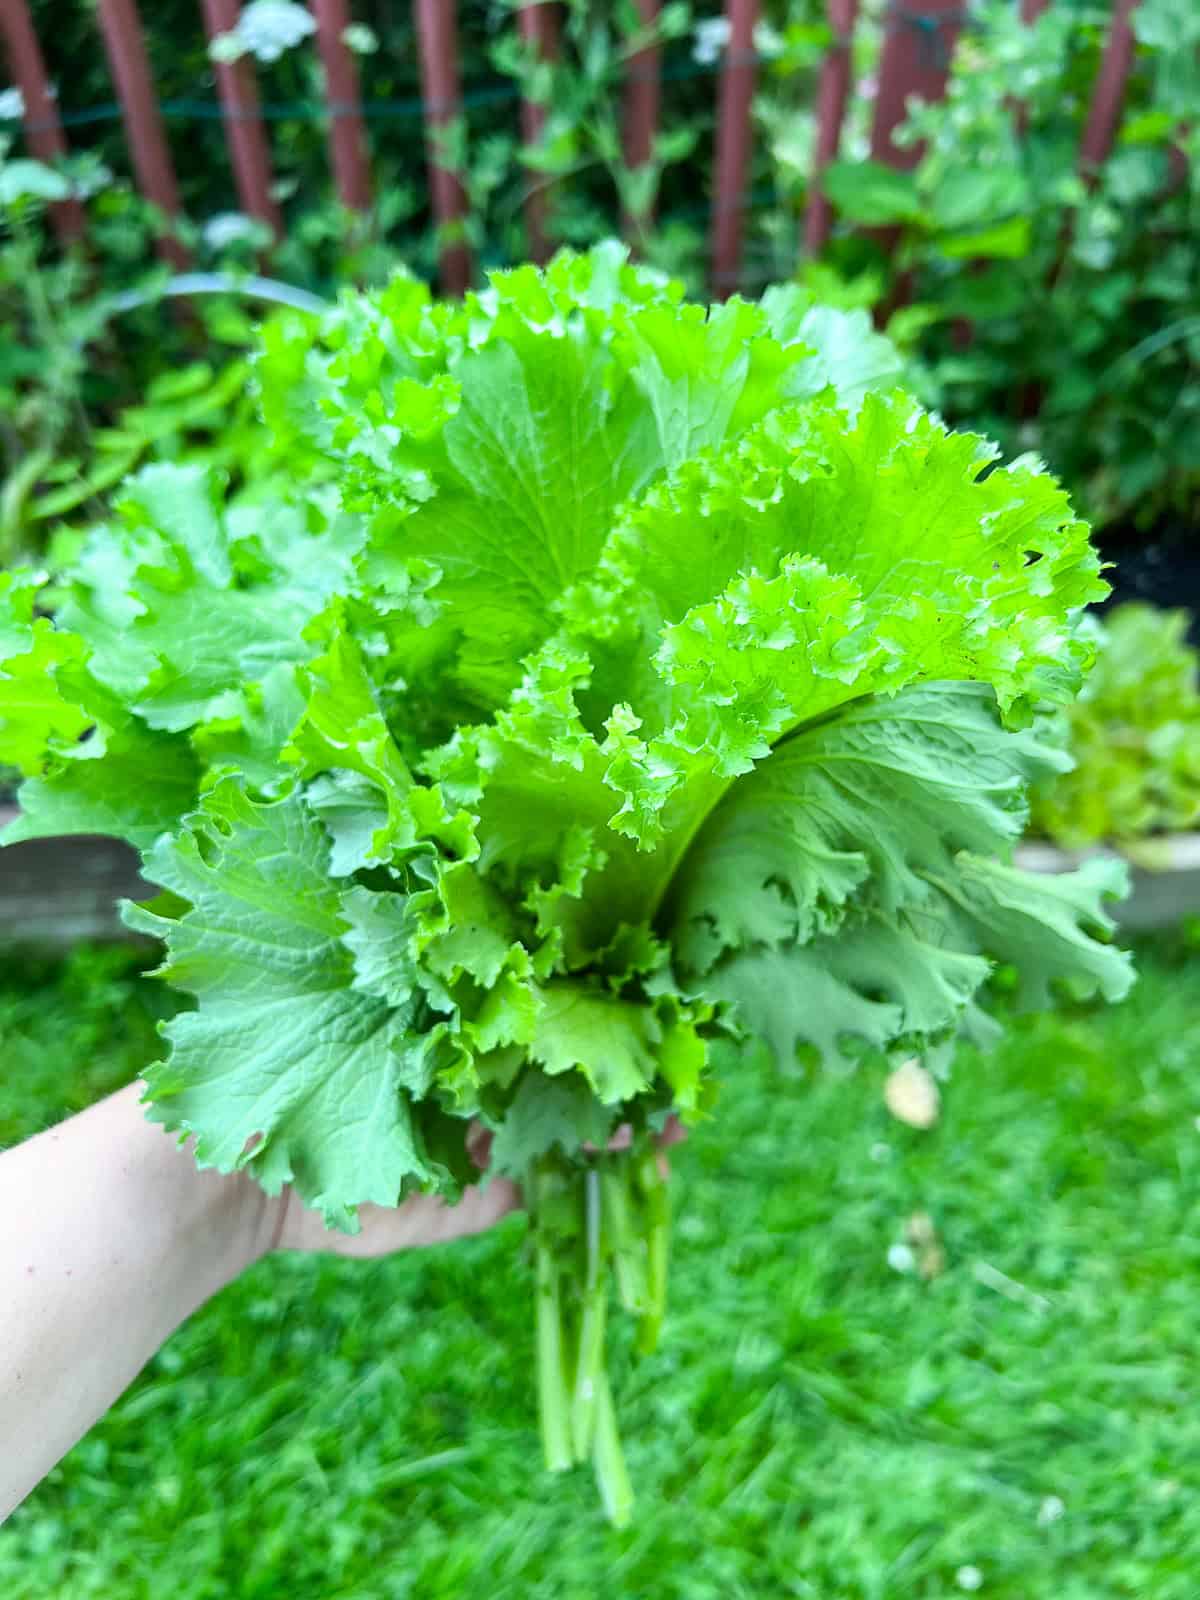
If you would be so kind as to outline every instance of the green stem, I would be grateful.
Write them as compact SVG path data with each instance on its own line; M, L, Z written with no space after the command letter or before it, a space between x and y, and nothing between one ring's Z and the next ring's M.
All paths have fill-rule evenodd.
M623 1454L607 1374L601 1370L598 1382L592 1456L596 1478L607 1516L614 1526L620 1528L628 1525L634 1501L634 1497Z
M621 1154L609 1159L616 1164L607 1166L601 1176L603 1209L609 1232L608 1242L611 1250L621 1304L629 1312L641 1316L648 1309L648 1285L644 1241L635 1227L635 1212L629 1190L631 1165L627 1155Z
M608 1295L604 1271L604 1254L602 1246L601 1196L598 1170L591 1164L584 1175L586 1273L579 1327L577 1366L571 1412L572 1441L576 1459L584 1459L592 1449L598 1395L605 1378L604 1353L605 1327Z
M666 1183L660 1170L657 1150L651 1147L640 1152L637 1161L636 1178L642 1194L646 1221L647 1273L648 1284L647 1307L639 1328L638 1346L640 1353L649 1354L656 1348L666 1309L668 1274L668 1253L670 1226L669 1196Z
M559 1270L552 1251L546 1242L537 1244L537 1330L539 1405L541 1429L545 1460L548 1470L556 1472L567 1470L574 1462L570 1432L570 1408L567 1388Z
M6 562L20 555L25 505L37 482L53 459L49 449L36 449L27 454L6 478L0 491L0 559Z

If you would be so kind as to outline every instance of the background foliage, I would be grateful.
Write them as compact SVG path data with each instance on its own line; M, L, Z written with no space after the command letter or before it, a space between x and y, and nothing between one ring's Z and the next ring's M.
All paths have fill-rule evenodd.
M824 180L845 217L901 230L895 255L878 265L886 303L903 277L918 305L907 310L920 392L956 420L969 419L1013 452L1030 447L1043 453L1098 519L1124 517L1144 526L1161 517L1195 521L1200 476L1200 10L1178 0L1144 0L1133 14L1137 52L1115 150L1098 172L1078 167L1078 153L1109 9L1056 3L1029 27L1006 0L985 0L956 54L945 101L914 108L900 140L925 149L913 173L901 175L868 163L840 162ZM833 254L848 270L870 265L871 240L842 238Z
M1078 700L1061 713L1066 743L1076 763L1075 769L1033 789L1031 800L1032 829L1071 849L1103 841L1126 842L1149 835L1192 828L1200 814L1200 656L1184 642L1189 620L1185 611L1165 612L1137 603L1120 606L1105 619L1092 621L1098 657Z
M973 0L942 104L914 107L902 139L925 147L914 173L898 174L866 160L885 5L867 3L855 34L854 83L839 161L824 178L842 218L821 264L803 260L798 243L811 181L816 73L830 35L821 0L771 0L754 38L760 60L754 159L745 194L744 287L801 274L844 304L872 305L910 352L917 391L949 417L997 436L1007 452L1040 451L1095 520L1186 527L1195 521L1200 470L1200 13L1185 0L1143 0L1134 15L1138 44L1116 151L1099 173L1080 172L1077 155L1111 10L1089 0L1059 0L1031 27L1020 22L1015 0ZM136 454L211 444L201 393L219 407L236 383L216 369L247 346L246 314L228 305L180 327L153 310L114 318L96 286L156 281L148 245L162 223L131 191L125 142L89 0L36 0L33 8L76 158L70 177L89 196L91 259L63 263L43 235L37 198L0 205L0 388L6 480L0 538L10 551L38 543L49 519L88 512ZM510 0L467 0L456 6L465 113L442 142L462 171L472 207L467 232L481 267L509 264L528 253L524 202L533 187L546 191L550 242L587 246L628 219L644 256L702 291L711 190L716 79L726 35L721 6L673 0L660 13L664 106L653 162L633 173L622 162L620 86L628 53L648 41L630 1L565 0L561 60L550 68L519 42ZM343 281L380 282L398 260L432 275L438 247L428 208L413 8L356 0L352 33L367 111L376 201L366 218L348 215L332 195L318 57L304 9L286 0L257 0L271 27L251 30L288 235L269 257L273 275L328 295ZM163 0L142 16L188 219L178 225L201 267L249 268L265 242L260 226L237 215L208 51L193 0ZM159 368L192 363L183 425L156 410L180 395L152 387ZM549 108L544 135L535 148L522 145L517 104L524 94ZM156 414L132 424L141 442L104 433L125 406L148 404ZM53 362L44 360L48 321L33 297L33 275L54 331ZM894 256L881 249L879 228L900 230ZM0 122L12 171L16 122Z

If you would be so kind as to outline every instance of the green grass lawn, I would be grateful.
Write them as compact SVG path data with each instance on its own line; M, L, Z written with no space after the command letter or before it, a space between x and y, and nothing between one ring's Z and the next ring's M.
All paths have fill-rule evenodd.
M726 1087L718 1116L675 1155L677 1223L670 1316L661 1353L637 1366L619 1349L612 1366L639 1510L625 1533L606 1528L586 1473L553 1480L542 1473L531 1383L532 1326L520 1218L478 1241L369 1265L315 1258L271 1259L223 1294L173 1339L134 1388L0 1532L0 1594L7 1600L224 1600L511 1600L951 1597L968 1592L1011 1600L1194 1600L1200 1589L1200 1414L1195 1395L1200 1304L1200 957L1165 941L1141 951L1142 981L1123 1007L1021 1020L995 1056L959 1058L937 1129L919 1134L888 1117L877 1073L837 1082L748 1069ZM156 999L120 956L85 953L64 969L0 970L0 1142L10 1142L129 1077L151 1048ZM946 1263L929 1282L888 1262L912 1214L931 1217Z

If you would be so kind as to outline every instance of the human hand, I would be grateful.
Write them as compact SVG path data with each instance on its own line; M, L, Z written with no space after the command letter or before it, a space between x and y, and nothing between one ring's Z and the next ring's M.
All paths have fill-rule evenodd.
M393 1208L367 1204L359 1207L360 1233L350 1235L327 1229L318 1213L305 1208L290 1188L280 1197L280 1215L273 1250L328 1252L349 1258L372 1259L402 1250L444 1243L483 1232L523 1204L520 1189L512 1180L494 1176L486 1186L469 1185L455 1205L436 1195L412 1195ZM467 1134L467 1148L476 1167L485 1170L492 1140L489 1131L473 1123Z
M415 1194L396 1207L362 1206L359 1211L361 1231L352 1236L327 1229L318 1213L305 1209L290 1189L285 1190L278 1202L280 1214L271 1250L321 1251L358 1259L372 1259L401 1250L448 1242L483 1232L524 1204L519 1187L508 1178L493 1177L486 1186L470 1185L454 1205L437 1196ZM467 1148L477 1168L485 1171L490 1151L491 1133L474 1123L467 1134ZM662 1150L686 1138L686 1131L675 1116L670 1116L658 1141ZM617 1130L608 1146L612 1150L627 1148L632 1138L632 1128L626 1123ZM666 1155L659 1155L660 1168L667 1177Z

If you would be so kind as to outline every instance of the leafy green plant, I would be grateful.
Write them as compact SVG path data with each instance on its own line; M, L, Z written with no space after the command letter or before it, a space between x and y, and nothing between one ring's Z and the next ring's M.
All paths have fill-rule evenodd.
M1036 448L1078 491L1093 517L1147 523L1164 514L1195 517L1200 491L1200 146L1200 12L1175 0L1144 0L1133 13L1138 49L1116 148L1098 172L1080 171L1078 153L1109 17L1085 5L1054 5L1028 25L1013 6L990 0L977 7L954 55L946 97L936 104L915 103L898 141L921 145L921 160L908 174L854 159L832 165L823 183L842 216L866 227L895 227L901 236L894 258L875 260L885 278L883 301L890 304L902 275L925 308L915 379L924 398L955 420L967 420L997 437L1008 452ZM832 253L850 271L876 253L869 241L843 236Z
M1035 787L1031 799L1031 828L1071 849L1105 841L1122 843L1191 827L1200 819L1200 659L1186 641L1189 615L1131 602L1090 623L1097 645L1096 661L1077 701L1061 714L1065 741L1075 763L1073 769Z
M127 196L112 190L108 174L86 157L54 168L33 160L9 159L10 146L0 141L0 564L45 551L54 540L69 548L73 534L66 519L103 516L109 491L146 457L193 459L228 470L238 483L257 474L265 450L252 399L250 367L245 357L253 338L253 324L234 294L173 319L160 300L167 274L139 259L151 237L152 221L145 212L126 213ZM59 254L47 246L46 206L68 198L92 201L96 240L103 247L109 227L121 231L119 219L130 225L120 257L106 264L116 277L133 267L133 286L116 295L103 282L96 259L78 248Z
M288 1182L335 1227L354 1228L356 1207L422 1189L453 1196L469 1177L463 1119L492 1128L492 1169L519 1177L532 1209L539 1394L547 1464L592 1459L612 1519L631 1509L603 1352L611 1291L639 1322L641 1348L652 1347L665 1311L668 1211L654 1140L671 1110L694 1122L714 1105L714 1058L747 1037L766 1041L782 1069L947 1048L959 1032L988 1033L974 997L996 961L1015 963L1017 999L1042 1005L1058 986L1116 997L1129 983L1128 959L1105 943L1120 868L1097 861L1062 879L1035 878L1010 864L1025 819L1024 784L1064 765L1060 751L1029 724L1037 707L1070 699L1090 651L1074 619L1104 588L1085 532L1056 483L1026 463L1000 468L985 441L952 434L891 385L876 343L859 349L853 320L793 288L706 309L612 247L494 276L486 292L440 306L407 275L376 296L348 296L326 317L273 320L258 367L265 418L294 488L272 504L224 506L217 479L195 467L151 467L129 482L116 523L93 531L45 619L32 574L2 580L0 754L28 774L7 840L99 830L130 839L163 894L128 919L168 945L162 975L198 1001L167 1024L170 1053L146 1072L153 1117L195 1135L202 1164L251 1170L270 1192Z

